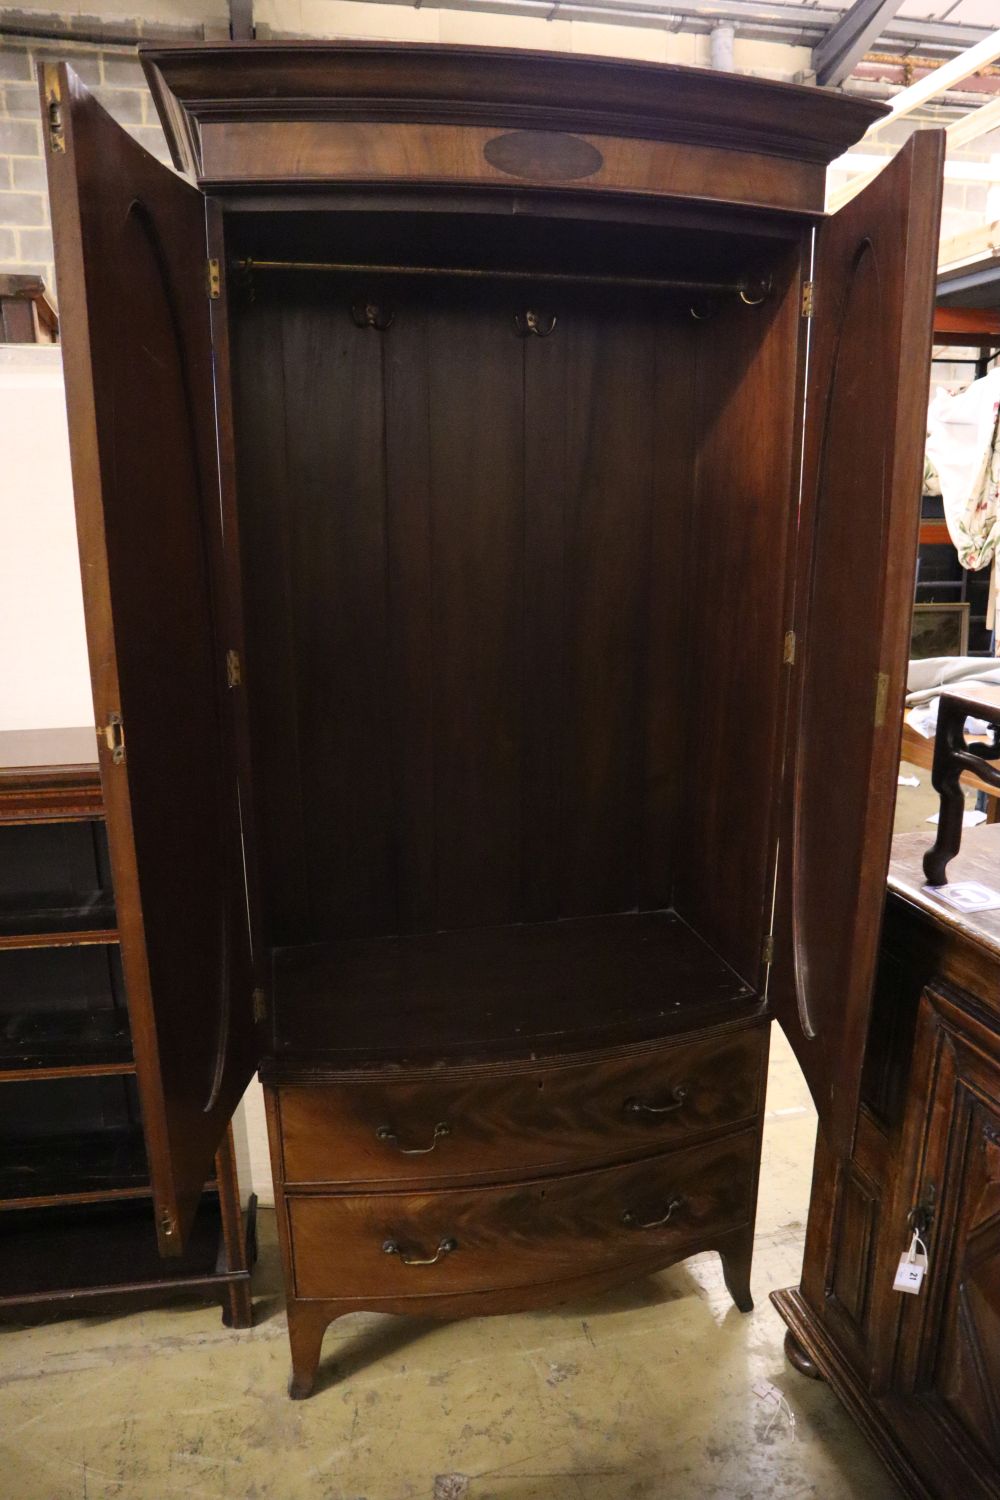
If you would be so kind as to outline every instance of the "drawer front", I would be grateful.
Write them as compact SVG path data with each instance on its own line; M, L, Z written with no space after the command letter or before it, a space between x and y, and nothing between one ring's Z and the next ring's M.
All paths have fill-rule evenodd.
M443 1075L441 1079L279 1087L278 1092L285 1181L289 1184L353 1182L401 1182L472 1175L492 1176L586 1165L610 1157L652 1153L679 1146L711 1130L731 1127L755 1118L761 1106L767 1033L764 1026L724 1036L666 1047L656 1053L553 1068L544 1066L510 1075Z
M556 1282L631 1262L646 1264L710 1244L712 1236L746 1224L751 1212L758 1134L755 1130L646 1161L520 1184L418 1193L291 1195L286 1199L296 1297L370 1300L489 1290Z

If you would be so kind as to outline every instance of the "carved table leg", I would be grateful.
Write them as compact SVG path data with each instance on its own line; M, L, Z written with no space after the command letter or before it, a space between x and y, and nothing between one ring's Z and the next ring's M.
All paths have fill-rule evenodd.
M964 767L956 757L958 752L965 749L964 729L966 706L943 695L940 700L932 769L932 783L940 798L938 829L934 845L925 852L923 862L924 872L929 885L940 886L947 882L947 866L960 850L965 802L960 780Z
M314 1386L324 1334L331 1320L329 1311L322 1303L317 1305L289 1300L287 1310L289 1339L291 1348L292 1372L287 1393L293 1399L304 1399L311 1394Z
M750 1286L750 1276L753 1252L754 1235L752 1227L735 1237L719 1250L726 1287L739 1311L746 1313L753 1311L754 1306Z
M823 1379L821 1371L790 1329L786 1333L784 1343L784 1352L789 1363L801 1374L812 1379L819 1380Z

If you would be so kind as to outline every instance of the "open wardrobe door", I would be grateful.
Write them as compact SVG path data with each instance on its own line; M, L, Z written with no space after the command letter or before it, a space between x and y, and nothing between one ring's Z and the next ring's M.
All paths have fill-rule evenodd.
M921 130L869 186L819 228L814 269L814 311L807 389L804 474L796 572L796 647L789 719L770 1003L790 1040L814 1097L828 1146L837 1153L849 1149L854 1127L881 923L896 791L910 628L929 382L929 363L943 158L943 133Z
M251 969L234 750L227 717L222 554L205 242L205 206L201 195L141 149L96 103L69 69L45 66L41 77L78 533L93 691L121 946L160 1251L180 1254L223 1132L254 1067Z

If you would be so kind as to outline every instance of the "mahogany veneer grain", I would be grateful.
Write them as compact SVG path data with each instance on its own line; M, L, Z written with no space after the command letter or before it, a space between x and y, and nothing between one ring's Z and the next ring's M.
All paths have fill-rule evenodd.
M633 1262L641 1265L656 1254L664 1261L744 1226L752 1216L756 1131L750 1130L715 1143L632 1164L519 1184L432 1192L334 1196L294 1195L286 1200L297 1298L336 1298L375 1307L384 1299L489 1291L551 1283ZM456 1247L430 1266L408 1265L405 1258L431 1258L439 1245L453 1241ZM400 1246L398 1252L386 1253L386 1241Z
M629 1051L625 1056L537 1062L500 1070L494 1066L447 1071L421 1070L418 1076L282 1087L278 1093L284 1173L287 1186L369 1182L397 1186L406 1182L525 1174L591 1166L605 1159L654 1155L753 1121L763 1105L768 1030L759 1022L743 1029Z

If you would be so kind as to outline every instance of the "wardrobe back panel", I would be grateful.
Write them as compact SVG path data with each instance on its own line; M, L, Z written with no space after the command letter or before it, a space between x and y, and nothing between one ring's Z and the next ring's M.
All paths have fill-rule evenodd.
M455 928L667 905L672 883L672 827L680 774L683 518L691 496L691 320L647 295L560 289L558 296L508 287L393 282L363 291L393 315L387 331L355 327L350 306L359 289L332 277L268 277L233 318L247 600L249 680L270 937L282 944L356 935ZM557 321L549 337L517 337L513 313L528 306Z
M683 530L691 492L691 427L687 402L692 354L690 326L642 301L622 297L568 310L553 337L525 345L526 479L529 552L536 574L526 594L534 611L532 681L536 699L528 730L534 806L526 836L532 840L530 916L659 907L670 904L672 820L678 786L682 676L679 647L683 584Z

